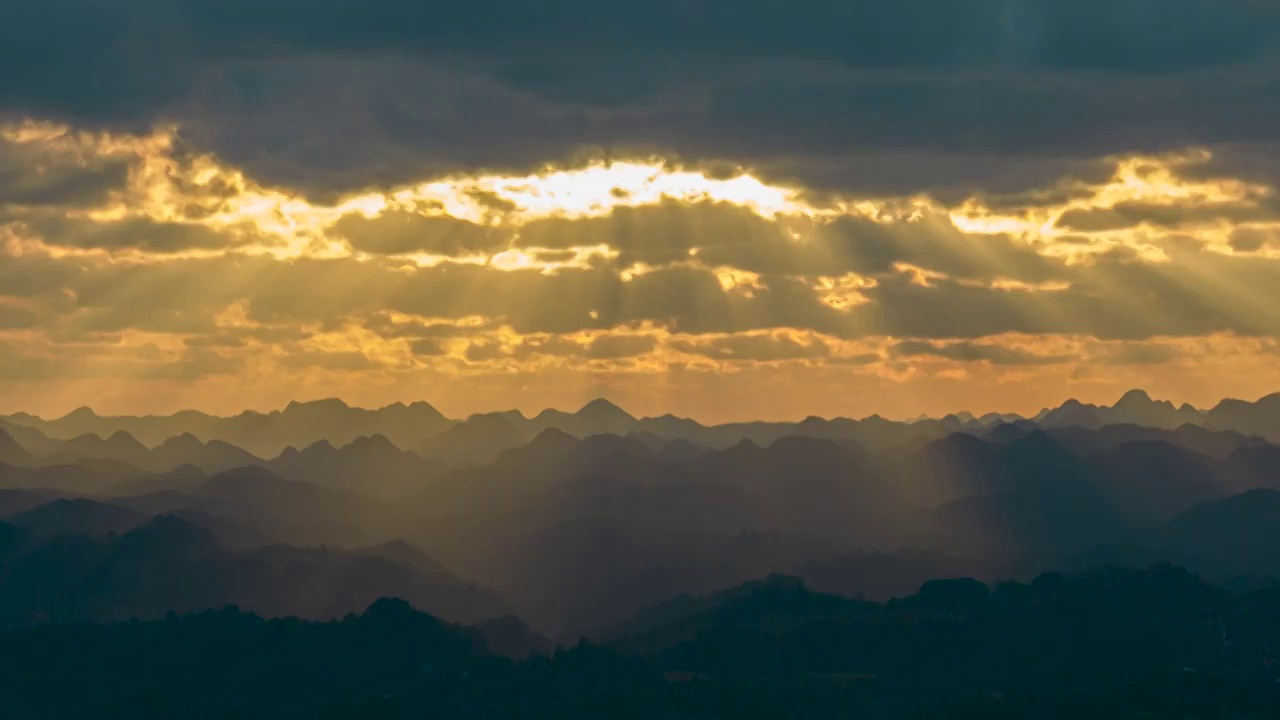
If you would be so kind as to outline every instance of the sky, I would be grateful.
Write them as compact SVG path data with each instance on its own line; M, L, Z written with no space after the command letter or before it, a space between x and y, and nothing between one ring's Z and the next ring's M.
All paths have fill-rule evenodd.
M646 3L493 0L449 6L397 0L49 0L9 7L0 36L0 410L56 416L86 404L103 413L234 412L332 396L366 407L424 399L452 416L497 409L573 408L601 395L640 415L673 413L709 421L1037 410L1069 398L1110 403L1130 387L1201 406L1280 391L1280 4L1258 0L788 0L656 0Z

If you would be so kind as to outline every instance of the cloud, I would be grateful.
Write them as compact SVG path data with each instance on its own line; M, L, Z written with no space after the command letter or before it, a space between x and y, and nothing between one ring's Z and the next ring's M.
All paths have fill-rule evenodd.
M93 206L104 202L110 193L124 188L129 170L129 160L120 158L80 157L60 156L35 143L19 143L12 139L0 138L0 208L9 207L37 208L58 207L64 208Z
M74 258L55 258L42 254L30 254L14 255L0 252L0 296L27 298L55 295L72 284L77 277L92 267L90 261Z
M1069 354L1041 354L995 344L980 344L968 341L944 343L913 340L898 343L891 348L891 353L897 357L908 358L931 357L964 362L984 362L996 365L1052 365L1070 362L1074 357Z
M374 218L368 218L358 214L349 214L340 219L332 228L334 234L350 243L355 250L383 254L423 253L453 256L481 253L491 253L507 247L511 241L511 231L445 216L430 217L404 211L390 211Z
M949 174L951 184L981 187L1025 170L1027 156L1057 164L1119 151L1277 139L1275 78L1267 71L1280 38L1278 11L1269 3L1204 0L999 0L961 5L943 0L753 2L657 3L606 6L584 0L561 0L533 11L526 3L504 0L480 8L423 8L406 0L387 2L356 20L349 2L288 0L274 3L126 0L106 6L83 0L13 7L0 40L0 113L63 118L98 126L147 127L159 118L179 121L194 140L251 169L267 182L330 191L393 184L412 175L466 168L535 167L587 148L659 150L694 160L725 159L787 168L822 186L837 176L848 186L873 187L880 172L859 165L859 157L953 158L896 170L895 188L931 186L936 170Z
M0 341L0 382L65 383L71 380L164 381L190 382L211 376L223 376L238 373L243 369L242 358L217 352L209 348L169 349L150 343L127 343L117 338L107 342L73 342L48 345L41 343Z
M411 341L410 346L411 351L415 356L424 357L442 356L447 354L447 349L440 340L428 338L422 338Z
M140 250L153 253L176 253L192 250L228 249L263 240L260 235L248 227L225 229L216 229L200 224L176 222L159 222L142 218L115 220L94 220L52 215L43 215L19 220L19 235L28 235L50 245L113 251Z
M347 371L364 371L384 368L383 364L363 353L358 351L330 351L314 350L312 351L295 351L276 360L284 367L297 369L308 368L317 368L326 370Z
M1280 242L1277 241L1277 233L1275 229L1241 228L1231 232L1228 241L1229 247L1238 252L1256 252L1264 249L1280 247Z
M562 93L550 96L494 76L485 63L456 64L430 59L295 56L284 60L241 63L193 82L195 97L174 100L168 115L182 121L185 135L272 183L328 191L390 185L417 175L483 168L522 171L585 153L627 155L661 152L695 162L728 158L751 166L770 167L810 184L858 190L912 192L941 185L977 190L998 186L1006 175L1028 174L1028 157L1061 170L1112 153L1167 150L1186 146L1279 142L1274 121L1280 114L1274 80L1262 71L1226 67L1154 81L1129 74L1023 68L864 69L755 60L692 76L686 72L650 78L654 91L593 108ZM597 61L616 68L635 59L605 57ZM334 92L342 95L341 110L334 112ZM246 78L228 85L227 77Z
M699 355L718 360L746 362L770 362L801 359L813 359L826 358L832 354L830 345L820 338L813 337L804 342L785 334L751 334L706 339L682 338L674 340L671 344L672 348L684 353Z
M645 355L653 351L657 345L657 338L652 335L599 335L591 339L586 345L585 354L589 358L599 360L611 360L635 357Z
M1089 361L1111 365L1155 365L1173 363L1185 354L1175 345L1163 343L1141 342L1124 342L1104 345L1090 354Z
M36 326L39 320L38 314L24 308L6 305L0 305L0 330L28 329Z
M341 49L227 60L218 48L175 59L173 73L196 73L171 106L180 128L67 127L32 121L0 125L0 335L16 353L0 365L9 398L17 381L85 390L80 378L107 378L218 397L209 378L253 384L270 373L282 378L275 394L324 382L362 396L422 389L447 376L464 404L538 386L567 396L611 383L656 393L660 376L684 394L696 383L735 393L733 382L706 379L707 368L751 378L754 388L806 382L811 403L855 386L868 395L943 392L963 374L974 387L1098 385L1185 373L1239 370L1239 388L1258 388L1267 376L1258 345L1280 338L1274 297L1280 274L1275 178L1243 152L1185 148L1155 155L1129 152L1190 136L1209 139L1274 132L1266 97L1230 128L1201 108L1179 109L1183 90L1228 93L1215 108L1232 108L1232 82L1271 83L1253 55L1157 68L1115 55L1107 69L1036 54L975 61L908 60L908 48L885 48L881 65L869 51L774 49L679 74L634 66L635 86L604 87L618 47L577 48L601 59L601 79L538 75L558 59L533 57L521 72L475 49L447 60L415 50L378 54L359 43ZM116 122L155 105L118 97ZM1221 359L1195 345L1212 341L1240 348ZM599 143L600 156L574 156L580 142ZM1141 103L1170 112L1148 122ZM1102 138L1073 137L1076 121ZM1095 154L1104 145L1127 149L1112 158ZM636 155L616 142L663 152ZM954 388L952 398L989 399ZM75 112L107 112L90 101Z
M596 334L588 339L551 335L525 337L512 344L505 344L498 340L483 339L471 341L463 354L469 362L528 360L543 357L580 360L612 361L633 358L649 354L658 347L658 338L651 334Z
M1069 210L1059 217L1057 225L1065 230L1079 232L1094 232L1126 229L1145 224L1166 229L1175 229L1224 221L1236 223L1280 220L1280 213L1277 208L1250 203L1170 204L1162 204L1127 202L1108 208Z

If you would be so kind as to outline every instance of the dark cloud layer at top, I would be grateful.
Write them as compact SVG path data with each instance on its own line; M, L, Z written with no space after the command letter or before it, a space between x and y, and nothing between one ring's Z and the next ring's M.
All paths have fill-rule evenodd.
M828 159L886 152L965 155L972 174L948 178L952 184L998 183L1004 165L983 157L1039 156L1050 162L1123 150L1156 149L1190 143L1275 142L1280 108L1272 62L1280 43L1280 6L1262 1L1172 0L917 0L598 3L579 0L439 4L389 0L373 4L336 0L194 0L189 2L52 0L7 7L0 35L0 112L72 118L86 124L145 125L161 117L178 119L193 137L270 181L326 189L390 183L423 173L463 167L525 166L562 158L585 147L676 152L692 159L726 157L767 164L796 159L787 171L841 185L925 186L947 162L923 163L906 178L880 179L855 162L831 166Z

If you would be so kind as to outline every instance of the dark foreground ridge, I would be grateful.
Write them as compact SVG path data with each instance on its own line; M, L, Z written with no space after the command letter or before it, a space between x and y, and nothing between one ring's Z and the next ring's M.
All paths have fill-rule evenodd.
M415 611L402 601L385 599L339 621L266 620L231 608L141 623L50 625L0 634L0 711L4 717L309 718L491 717L512 718L806 718L833 717L930 718L944 717L1077 718L1197 717L1270 718L1280 704L1280 590L1275 588L1236 595L1178 570L1164 565L1144 571L1111 569L1073 576L1045 575L1031 583L988 586L972 580L934 581L902 600L874 603L815 593L793 578L775 576L720 594L657 606L611 636L565 648L523 647L527 660L494 654L495 633L509 648L518 620L461 627Z

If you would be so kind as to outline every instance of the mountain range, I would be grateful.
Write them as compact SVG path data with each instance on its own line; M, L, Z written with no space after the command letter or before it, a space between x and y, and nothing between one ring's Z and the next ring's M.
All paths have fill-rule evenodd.
M1072 399L1029 418L995 413L976 418L966 413L899 423L873 416L858 420L810 418L797 422L749 422L707 426L690 419L671 416L637 418L605 399L596 399L575 412L547 409L530 418L517 411L484 413L457 420L449 419L425 402L398 403L378 409L353 408L336 399L291 403L282 410L265 413L249 411L228 418L188 410L168 416L101 416L86 407L49 421L23 412L0 417L0 427L19 437L22 445L47 456L54 447L49 440L72 440L89 434L108 439L122 431L144 446L153 448L172 438L188 435L203 442L218 441L240 447L261 458L275 457L290 447L302 448L321 441L342 447L361 437L381 435L399 447L450 461L489 460L502 450L524 444L546 429L557 429L574 436L641 433L669 441L682 440L709 447L728 447L746 439L761 445L791 435L850 439L877 448L918 435L960 430L983 430L1002 425L1030 421L1043 428L1075 427L1094 428L1110 425L1127 424L1159 429L1176 429L1187 425L1280 441L1280 392L1250 402L1228 398L1207 410L1152 399L1144 390L1132 390L1111 406L1090 405ZM120 442L116 452L130 452ZM38 430L47 440L31 433Z
M513 411L449 421L422 403L361 411L336 401L296 403L277 413L218 418L187 412L164 418L104 418L83 410L51 422L15 414L0 423L0 513L9 554L0 571L0 610L6 587L25 588L10 617L119 618L156 615L168 601L190 611L231 601L269 615L333 617L374 599L363 587L414 597L450 620L478 620L465 603L520 617L545 633L568 639L618 624L645 606L684 594L709 593L778 572L796 576L818 588L882 601L911 592L931 578L964 575L988 582L1024 579L1049 569L1081 570L1103 563L1177 562L1217 582L1253 587L1280 573L1280 539L1274 532L1280 484L1275 395L1250 404L1226 402L1206 412L1159 402L1136 390L1106 409L1070 402L1032 418L951 416L906 423L873 418L708 426L670 416L636 419L604 400L572 413L548 410L530 418ZM153 602L129 586L151 573L179 576L162 554L138 551L155 522L157 537L185 533L171 544L192 549L206 574L191 577L192 594ZM81 607L57 600L68 593L85 599Z

